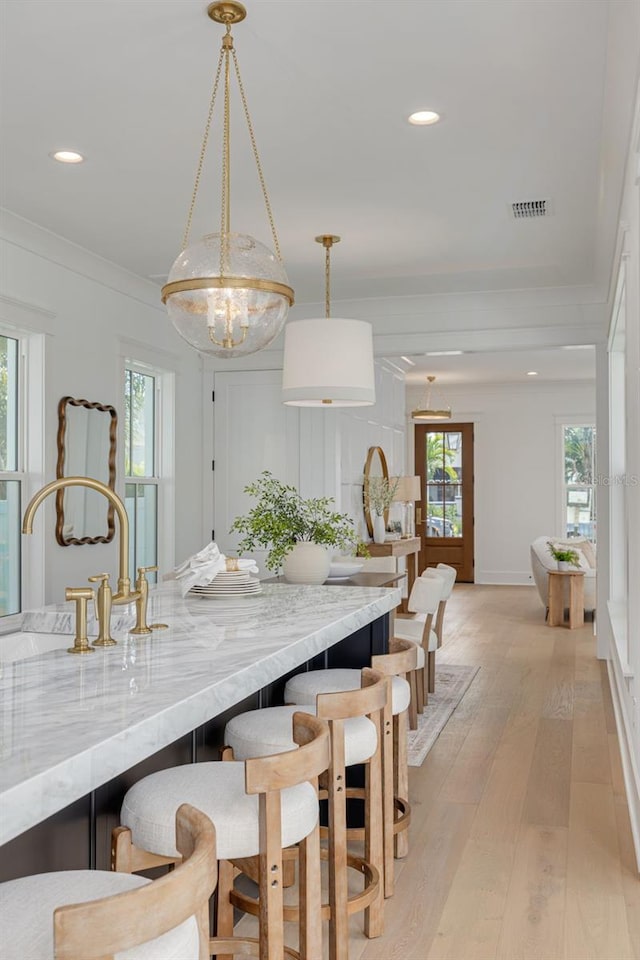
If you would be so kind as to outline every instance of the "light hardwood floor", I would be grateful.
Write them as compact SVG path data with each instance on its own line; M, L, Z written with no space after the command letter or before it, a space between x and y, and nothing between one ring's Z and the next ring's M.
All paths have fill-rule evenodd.
M457 585L446 609L444 646L438 653L438 661L480 666L480 671L420 769L410 768L411 829L409 858L396 862L396 892L385 904L385 935L372 941L364 938L360 916L351 919L350 960L640 960L640 881L637 875L605 663L597 662L591 622L578 630L547 627L535 588Z
M636 870L605 664L597 662L591 623L578 630L548 627L534 588L458 585L448 606L445 624L446 644L438 655L442 662L480 665L480 672L420 769L410 770L411 850L408 859L397 863L396 894L386 905L386 935L368 942L357 930L352 935L351 960L631 960L640 958L640 883Z

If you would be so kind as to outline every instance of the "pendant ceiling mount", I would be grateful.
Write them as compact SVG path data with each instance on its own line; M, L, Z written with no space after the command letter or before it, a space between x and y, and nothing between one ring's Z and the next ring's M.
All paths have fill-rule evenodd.
M218 60L181 252L172 267L162 291L162 300L177 331L188 343L203 353L229 358L250 354L268 346L281 331L295 296L288 283L234 46L231 26L246 19L246 8L234 0L220 0L207 8L208 18L226 27ZM231 231L231 156L230 89L232 72L236 80L273 240L273 252L249 235ZM209 140L217 94L221 83L223 88L222 161L221 209L218 232L208 234L194 243L190 243L191 228Z

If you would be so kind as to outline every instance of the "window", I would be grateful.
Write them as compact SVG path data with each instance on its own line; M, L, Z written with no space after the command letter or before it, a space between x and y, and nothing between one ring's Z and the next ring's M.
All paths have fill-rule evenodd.
M562 426L563 476L563 533L565 537L586 537L592 541L596 540L596 501L595 494L596 472L596 430L593 424L575 424Z
M19 369L20 343L18 339L0 334L0 617L21 612L21 534L20 530L23 475L21 471L19 424L22 419L19 415L20 398Z
M130 523L129 563L132 577L137 567L158 565L158 493L159 481L157 465L157 385L155 376L132 368L125 368L125 438L124 443L125 503ZM150 583L157 580L154 574L149 574Z

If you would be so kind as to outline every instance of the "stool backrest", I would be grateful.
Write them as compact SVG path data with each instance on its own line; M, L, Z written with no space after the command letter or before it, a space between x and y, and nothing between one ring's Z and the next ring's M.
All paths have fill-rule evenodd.
M434 569L437 574L443 577L447 586L443 594L442 599L446 601L450 597L457 579L457 572L455 568L447 564L439 563Z
M187 804L182 804L176 812L176 843L184 861L173 871L145 886L93 901L59 907L53 912L55 960L112 960L114 955L156 938L176 927L191 916L197 916L200 934L200 959L208 958L208 902L217 882L215 830L211 820L202 812Z
M387 676L404 676L417 668L417 645L411 641L395 637L389 641L389 653L378 655L372 657L372 668Z
M409 598L408 605L409 611L413 613L428 614L435 614L442 596L444 582L441 577L430 577L420 576L415 579Z
M386 687L383 674L369 668L363 668L361 675L361 688L347 691L318 694L316 702L318 716L328 720L343 720L349 718L374 714L384 708L387 697Z
M287 753L247 759L245 763L245 787L247 794L265 794L281 790L306 781L314 781L329 765L330 751L329 728L325 721L304 712L296 712L293 716L293 739L299 745L297 750L292 750Z

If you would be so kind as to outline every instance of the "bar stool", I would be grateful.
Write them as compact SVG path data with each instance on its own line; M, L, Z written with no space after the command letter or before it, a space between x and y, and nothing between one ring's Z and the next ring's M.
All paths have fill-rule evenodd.
M428 578L438 576L442 577L444 583L443 592L438 607L434 629L438 639L438 648L442 646L443 640L443 628L444 616L447 602L451 595L456 581L457 573L455 568L447 564L439 563L435 568L431 567L424 570L421 576Z
M285 687L284 699L301 707L307 707L316 697L330 693L343 692L355 689L359 681L359 670L346 668L331 668L302 673L290 678ZM389 776L389 769L394 767L389 762L387 753L386 775L383 779L383 803L385 830L384 838L385 846L389 850L389 836L407 831L410 820L410 808L406 793L402 796L393 790ZM392 719L403 714L406 731L406 719L411 697L411 689L403 675L395 676L394 663L390 662L389 670L380 670L391 677L391 702L383 719L383 764L385 747L392 737L393 725ZM389 896L393 888L393 857L385 859L385 895ZM409 846L406 841L396 841L397 856L405 856ZM406 733L404 739L398 745L398 751L407 750ZM354 839L358 838L359 831L350 829L349 833ZM382 664L388 655L381 655L376 664ZM357 788L350 790L349 795L357 795Z
M263 960L322 960L320 876L319 809L316 785L319 774L326 770L330 761L329 728L323 720L298 711L292 717L293 739L300 748L287 754L250 759L245 762L207 762L184 765L151 774L132 786L124 798L121 814L122 826L113 831L112 868L128 872L174 862L178 859L173 824L173 811L185 800L203 809L215 824L218 841L218 903L216 935L208 941L208 953L219 957L238 954L258 956ZM259 856L260 939L233 937L233 908L230 901L234 862ZM284 945L284 925L282 847L300 844L299 900L300 953Z
M320 796L328 799L329 823L328 831L329 903L323 906L322 917L329 920L329 955L332 960L347 960L349 953L348 917L354 913L365 911L365 932L368 937L379 937L383 931L383 846L381 729L382 715L387 699L387 684L382 674L366 668L362 671L354 670L355 684L349 691L320 694L315 702L305 704L304 709L328 721L331 737L331 760L326 776L320 778ZM235 760L295 749L290 732L290 718L299 706L277 706L240 714L229 721L225 731L225 743L232 749ZM364 859L347 852L346 800L353 792L345 784L345 767L366 763L366 785L363 795L365 804ZM364 891L349 897L347 867L355 868L364 876ZM259 902L235 890L232 895L233 904L251 914L258 913ZM296 919L296 911L285 909L285 919Z
M404 697L400 693L401 687L397 680L401 680L407 685L407 676L415 675L418 649L413 642L393 637L389 643L389 653L372 657L372 668L386 675L391 688L395 682L397 690L396 696L391 698L392 730L390 735L388 715L385 716L383 747L383 795L385 803L385 842L384 846L385 864L385 897L391 896L394 891L394 856L401 859L409 854L408 832L411 816L411 810L408 799L408 708L407 686L404 687Z
M82 870L42 874L9 881L0 885L0 940L4 960L81 960L109 960L127 950L127 960L203 960L209 957L208 900L216 886L216 853L215 830L209 818L187 803L178 808L175 818L176 848L183 859L177 869L155 881L106 871Z
M417 711L422 714L424 706L428 701L428 693L435 690L435 659L438 642L438 638L432 627L433 618L437 611L444 585L442 577L427 577L419 576L414 582L408 603L409 616L403 615L397 616L394 625L394 636L414 643L418 646L417 673Z

